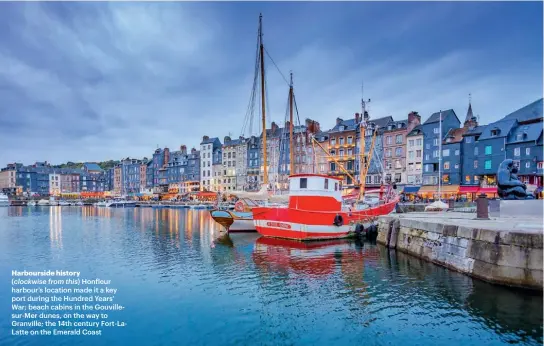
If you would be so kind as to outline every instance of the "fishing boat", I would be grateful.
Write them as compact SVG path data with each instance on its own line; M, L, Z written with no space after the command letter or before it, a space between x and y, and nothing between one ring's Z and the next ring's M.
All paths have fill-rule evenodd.
M30 200L29 202L28 200L27 206L36 206L37 204L38 203L34 200Z
M391 200L379 205L361 210L350 210L342 207L342 197L340 188L341 178L317 174L299 174L289 176L290 191L288 207L253 207L253 216L256 229L262 236L301 240L317 240L345 238L355 234L374 221L377 216L389 214L394 211L399 199L397 195Z

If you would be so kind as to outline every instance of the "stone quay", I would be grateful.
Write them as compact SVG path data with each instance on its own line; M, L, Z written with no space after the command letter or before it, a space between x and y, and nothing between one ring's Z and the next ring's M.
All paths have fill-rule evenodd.
M492 283L543 291L543 221L541 217L492 217L488 220L476 220L476 213L442 212L424 212L422 213L390 214L379 218L377 242L393 249L404 252L440 265Z

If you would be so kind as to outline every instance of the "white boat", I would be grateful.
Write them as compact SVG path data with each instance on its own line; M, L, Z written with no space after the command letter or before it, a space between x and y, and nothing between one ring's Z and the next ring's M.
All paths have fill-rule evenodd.
M68 202L63 200L59 200L61 201L58 201L58 205L61 206L68 206L71 204Z
M117 208L134 207L136 206L136 202L135 201L119 200L113 200L115 201L111 201L106 204L107 207Z
M3 193L0 193L0 206L9 206L9 199L7 195Z
M50 205L50 201L49 201L45 199L42 199L38 201L37 205L41 206L45 206Z
M38 203L34 200L30 200L29 202L28 200L27 206L36 206L37 204Z
M85 204L81 201L79 201L74 204L77 206L82 206Z
M105 201L100 201L93 204L97 207L106 207L107 205L110 201L107 201L103 200Z
M49 201L49 205L54 206L60 205L59 204L59 202L53 199L50 199Z

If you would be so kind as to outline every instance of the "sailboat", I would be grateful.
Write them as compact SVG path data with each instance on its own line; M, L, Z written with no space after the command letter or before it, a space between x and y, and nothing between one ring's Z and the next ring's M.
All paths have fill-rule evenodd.
M229 191L228 194L237 197L238 201L235 204L234 210L228 210L219 207L219 199L217 207L209 212L211 217L229 232L244 231L256 231L253 220L252 208L271 202L274 203L287 203L287 196L271 194L268 190L269 180L268 172L267 145L266 112L264 54L264 46L262 38L262 13L259 17L258 43L259 49L257 58L260 70L256 69L256 75L255 82L257 79L257 73L260 73L261 98L262 130L263 183L259 192L235 191ZM290 115L290 140L292 144L293 130L293 100L294 96L293 92L292 73L289 93ZM293 150L291 145L291 173L294 160L293 156Z
M375 205L357 204L363 208L344 206L341 188L341 178L319 174L296 174L289 177L290 187L289 202L288 207L253 207L253 216L257 232L266 237L282 238L306 241L313 240L338 239L364 233L374 222L378 216L386 215L394 211L399 199L394 191L394 187L389 186L384 198ZM361 150L361 158L358 203L364 195L365 178L368 171L373 153L377 129L370 127L373 132L373 138L368 156L365 152L365 138L367 113L363 102L363 109L364 119L360 124ZM349 172L332 156L321 145L318 141L312 138L313 142L325 152L338 166L345 173L355 181Z

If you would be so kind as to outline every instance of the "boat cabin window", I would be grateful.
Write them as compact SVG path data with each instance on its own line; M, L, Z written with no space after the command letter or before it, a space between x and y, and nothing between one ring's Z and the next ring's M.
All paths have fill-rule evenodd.
M335 186L335 191L338 191L338 184L336 181Z
M301 189L306 188L307 188L307 178L300 178L300 187Z
M327 190L328 190L329 186L329 179L325 179L324 182L324 189Z

